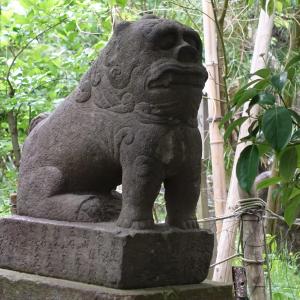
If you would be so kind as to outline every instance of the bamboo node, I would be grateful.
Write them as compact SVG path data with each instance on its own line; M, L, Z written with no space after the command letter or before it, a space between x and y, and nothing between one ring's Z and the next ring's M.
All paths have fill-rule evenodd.
M222 119L222 117L213 117L215 118L210 117L208 118L207 119L208 123L220 122Z

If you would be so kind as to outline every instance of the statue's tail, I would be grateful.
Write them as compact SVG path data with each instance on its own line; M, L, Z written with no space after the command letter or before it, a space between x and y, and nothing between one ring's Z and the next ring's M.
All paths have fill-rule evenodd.
M43 113L42 113L36 116L36 117L32 119L29 126L28 133L30 133L36 126L38 124L49 116L50 114L49 112L45 112Z

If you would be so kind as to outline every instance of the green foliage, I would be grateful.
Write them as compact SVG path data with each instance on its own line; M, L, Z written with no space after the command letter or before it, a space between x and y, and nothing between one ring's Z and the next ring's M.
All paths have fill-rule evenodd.
M2 163L4 165L1 169L0 167L0 216L2 216L10 214L9 196L14 191L16 184L16 169L12 160L9 156L6 161ZM1 166L1 162L0 165Z
M187 14L185 9L196 7L191 1L182 1L173 4L166 1L155 0L151 1L103 0L8 0L3 0L1 4L0 91L0 191L0 203L8 203L9 193L16 191L16 182L17 170L11 171L10 166L14 161L12 149L11 137L7 120L7 113L13 111L17 121L19 143L21 147L26 137L30 121L41 112L50 111L72 91L81 77L104 46L112 33L112 20L115 16L119 20L131 20L138 19L145 12L151 11L157 15L178 20L197 29L201 21L201 14Z
M229 138L229 137L232 133L233 130L237 127L241 126L243 122L244 123L248 118L246 117L242 117L232 122L227 128L224 134L224 138L225 140Z
M284 107L280 107L273 104L271 108L267 109L264 113L262 119L261 128L266 140L272 147L276 151L280 152L290 141L293 128L292 123L292 119L290 113L288 109Z
M1 35L0 60L1 64L0 73L0 189L0 214L9 212L8 205L9 194L16 191L16 183L17 171L14 165L10 132L7 120L7 113L12 110L17 120L18 136L21 145L26 137L31 118L42 112L50 111L65 97L70 93L99 51L105 44L111 33L111 22L108 13L110 7L107 1L102 2L90 0L86 1L62 0L33 1L29 0L1 1Z
M271 279L272 299L277 300L294 300L300 298L300 271L299 267L300 257L300 252L294 253L290 251L287 243L284 237L278 237L267 234L266 238L266 242L268 251L267 257L268 261L268 266L265 262L264 266L265 273L265 287L269 286L267 280ZM232 266L243 266L243 263L240 257L238 257L233 260Z
M280 158L279 171L279 173L282 179L283 180L288 182L288 181L292 180L293 177L297 168L297 151L295 147L290 147L283 151L283 152Z
M236 169L236 173L239 180L239 184L241 188L248 192L250 194L251 189L257 173L259 162L259 152L257 146L253 144L248 146L242 151L240 155L240 159L238 161Z
M228 127L223 137L229 138L232 129L246 121L251 123L248 132L250 134L242 139L243 142L252 142L252 144L244 149L241 154L238 161L236 171L239 184L249 194L257 174L259 158L265 156L265 151L262 152L258 150L267 145L269 151L273 152L279 163L279 169L278 176L265 180L259 184L258 188L265 188L276 183L279 184L279 191L286 191L287 188L292 191L287 198L280 197L284 210L284 216L287 223L291 226L300 211L300 197L298 193L300 190L299 179L300 181L299 165L300 155L300 140L299 135L300 117L295 109L288 108L284 93L285 89L288 84L296 88L298 81L297 75L290 77L287 75L295 72L290 71L296 69L300 57L296 56L287 63L285 69L279 72L275 72L269 68L264 68L253 74L261 78L254 80L237 91L233 99L233 104L230 113L226 116L227 120L239 111L240 107L247 102L250 104L246 114L234 120ZM251 109L255 105L259 105L261 109L260 114L256 117L251 116Z
M159 194L155 201L153 209L153 216L156 223L162 223L165 221L166 217L166 210L164 194L164 189L162 189Z
M271 236L267 235L267 245L269 249L268 259L270 266L270 275L272 283L272 299L277 300L292 300L300 298L300 284L299 267L299 263L300 253L293 253L289 251L286 243L282 248L278 247L275 236ZM266 276L270 276L267 273Z
M271 185L275 185L279 183L282 179L281 177L276 176L274 177L268 178L263 180L257 184L256 189L259 190L267 188Z

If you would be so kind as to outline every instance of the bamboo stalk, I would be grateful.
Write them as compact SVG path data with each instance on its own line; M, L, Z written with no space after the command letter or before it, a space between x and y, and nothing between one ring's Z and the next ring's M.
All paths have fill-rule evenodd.
M215 207L215 213L216 217L224 216L224 209L226 202L227 193L226 188L224 158L224 144L222 136L219 129L219 123L221 119L221 107L220 102L214 99L220 99L219 82L219 76L217 52L217 43L216 26L214 21L214 15L211 0L202 0L203 8L203 21L204 35L205 57L205 63L209 76L206 84L206 88L208 95L209 127L210 144L212 168L213 191ZM222 223L220 220L217 224L217 239L219 238L219 234L221 231Z
M209 126L207 122L208 116L208 102L206 98L204 98L201 103L199 111L199 128L202 138L202 150L201 173L201 189L200 200L197 207L197 218L204 219L209 217L209 213L208 198L209 198L208 191L209 186L207 180L207 162L209 159L209 148L210 148L208 136L209 134ZM216 231L215 223L203 222L205 223L200 224L202 229L208 229L214 232ZM211 263L215 263L216 253L216 247L214 247L213 255L212 258ZM213 275L213 268L211 268L207 277L207 279L211 279ZM215 235L214 240L215 246L217 243L216 236Z
M261 9L256 36L253 55L251 65L251 74L264 67L271 39L273 24L273 20L274 16L269 16ZM218 246L217 257L216 261L222 261L233 254L235 250L235 239L238 222L234 219L228 219L223 221L223 225ZM235 170L238 159L242 151L248 144L239 142L237 146L235 154L232 174L231 178L226 206L225 215L229 215L232 214L237 205L238 201L242 195L239 195L239 188ZM227 261L215 267L213 280L218 281L227 282L231 281L231 261ZM239 135L239 141L244 137L248 135L248 129L251 123L250 120L248 120L242 124ZM255 117L258 113L258 107L254 106L251 111L251 115ZM243 109L245 114L248 107L246 104ZM253 76L251 80L255 79Z

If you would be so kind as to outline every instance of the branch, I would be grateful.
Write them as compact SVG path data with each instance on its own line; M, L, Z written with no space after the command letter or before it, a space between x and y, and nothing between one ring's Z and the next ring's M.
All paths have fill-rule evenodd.
M188 10L191 10L200 11L198 12L206 16L214 22L215 22L217 21L213 18L212 18L201 10L199 9L188 7L177 3L172 1L169 1L169 3L173 4L183 9L184 13L185 12Z
M228 77L228 69L226 53L224 40L223 37L223 32L221 31L220 24L217 18L216 10L216 6L214 0L211 0L215 21L216 26L217 30L220 40L222 48L224 63L224 71L223 80L225 88L224 88L226 99L227 104L229 107L229 98L227 88L227 81L226 81ZM226 9L225 11L224 17L225 19ZM228 3L227 3L226 8L227 10L228 4ZM224 8L223 11L225 8L225 2L224 4ZM228 1L226 0L225 0L226 2Z
M15 116L17 119L20 112L21 108L24 104L25 103L21 103L18 108L16 114L15 112Z
M219 23L221 28L223 28L225 18L228 6L228 2L229 2L228 0L224 0L224 3L221 15L219 19L218 20Z
M9 96L12 98L15 92L15 91L11 83L9 78L10 76L11 70L16 61L16 60L31 43L40 36L44 34L46 32L50 30L64 22L67 18L68 17L63 18L63 19L51 26L50 26L44 30L39 33L34 37L27 42L25 46L20 49L14 57L10 65L7 73L6 80L9 86L10 91L9 92Z

